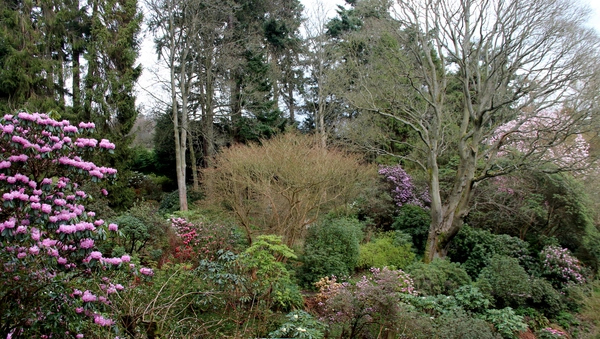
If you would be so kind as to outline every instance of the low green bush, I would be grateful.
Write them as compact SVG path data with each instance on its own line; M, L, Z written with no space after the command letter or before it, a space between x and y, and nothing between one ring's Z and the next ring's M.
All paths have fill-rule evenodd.
M269 334L269 338L299 338L320 339L324 337L325 325L316 319L310 314L300 310L290 312L286 315L287 321L281 325L278 329L270 333Z
M528 298L530 298L532 291L530 278L524 268L520 266L517 259L506 256L497 255L491 259L489 265L482 270L477 281L477 285L481 288L483 292L492 295L495 300L495 304L497 308L510 307L518 307L526 304Z
M357 264L359 257L359 243L363 236L362 233L363 225L359 220L348 218L329 218L309 227L305 241L303 255L299 258L303 264L298 273L299 278L305 287L310 287L321 278L334 275L340 277L350 275L354 270Z
M491 258L497 255L502 255L518 259L518 263L529 271L537 269L537 261L530 256L528 243L518 238L507 235L497 235L485 230L477 229L464 225L451 243L448 255L452 261L461 263L463 267L472 278L477 278L482 269L488 265Z
M554 289L551 283L544 279L535 278L531 280L531 306L543 313L546 317L550 318L555 316L565 308L562 300L562 297L558 291Z
M484 295L478 287L470 285L464 285L454 290L454 297L458 306L462 307L465 311L473 313L483 313L492 303L490 299Z
M464 269L458 263L453 263L448 260L435 259L429 264L425 264L421 262L414 263L407 268L407 271L411 276L417 290L424 295L451 294L461 286L471 284L471 279Z
M357 267L366 269L372 267L381 268L386 267L391 267L403 269L405 268L414 261L415 255L411 249L411 244L407 243L401 244L396 243L394 233L385 233L377 236L370 242L360 245L360 252Z
M502 337L499 334L494 332L490 326L485 320L473 317L463 312L445 314L435 319L436 338L443 339L498 339Z

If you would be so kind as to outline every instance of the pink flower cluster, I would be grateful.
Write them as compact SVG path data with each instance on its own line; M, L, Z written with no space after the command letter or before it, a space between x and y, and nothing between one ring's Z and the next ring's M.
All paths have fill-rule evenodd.
M85 137L79 134L94 128L94 123L80 123L78 129L65 120L59 122L44 114L21 112L17 116L6 115L0 119L0 186L2 193L2 214L8 216L0 222L0 238L2 258L7 260L0 277L4 282L3 289L9 293L21 289L38 290L76 281L93 282L92 273L132 261L126 254L118 258L104 258L101 252L94 250L102 238L98 230L118 231L118 226L114 224L107 225L103 220L95 218L95 213L86 210L83 204L89 197L87 193L81 190L81 180L98 179L116 174L116 170L96 165L83 159L99 142ZM76 290L70 295L57 297L64 299L66 304L72 304L67 298L82 298L79 302L109 304L108 295L124 288L120 284L109 284L104 295L97 295L87 289L83 292ZM14 307L25 308L36 308L42 313L49 311L48 306L55 312L56 308L44 293L39 293L34 300L23 299ZM90 317L97 325L110 326L115 322L92 310L98 309L93 304L85 307L76 307L76 312ZM114 145L103 139L97 151L114 149ZM31 324L44 321L44 317L37 319L27 319ZM82 144L86 149L77 146Z
M555 279L564 286L556 286L559 287L563 287L574 284L577 285L585 283L586 279L584 273L584 269L581 263L577 258L573 257L568 249L550 245L545 247L540 253L541 259L542 257L543 274L549 277L550 280Z
M540 330L540 332L545 332L548 334L549 334L554 337L559 337L557 338L563 337L567 338L568 337L567 333L566 333L562 331L548 327Z
M148 276L153 276L154 274L153 270L149 268L140 268L140 271L139 269L140 274Z

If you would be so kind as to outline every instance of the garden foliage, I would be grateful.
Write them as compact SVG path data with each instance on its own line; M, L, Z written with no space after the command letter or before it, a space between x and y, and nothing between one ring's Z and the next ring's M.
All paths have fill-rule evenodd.
M363 227L362 223L355 219L349 218L327 218L311 226L308 230L304 245L304 253L300 260L303 264L299 273L301 281L306 285L311 285L323 277L334 275L340 277L344 277L349 275L354 271L359 259L359 243L362 239L363 235L362 231Z
M471 283L471 279L464 269L459 264L450 262L449 260L436 259L428 264L421 262L417 262L409 266L406 270L411 276L416 288L421 294L434 296L440 294L450 295L459 287L467 285Z
M413 261L416 255L412 252L411 243L398 243L395 232L391 232L378 235L368 243L360 245L360 252L357 267L365 269L374 267L376 268L391 267L404 269Z
M17 115L6 115L0 119L0 188L3 193L0 223L0 262L3 268L0 272L0 336L24 337L29 338L52 335L60 337L79 337L97 331L100 327L90 327L89 323L109 327L115 323L108 312L109 298L125 287L111 279L118 267L136 269L129 256L111 257L99 251L98 247L107 235L118 231L118 226L97 218L94 212L86 209L85 204L96 194L108 194L105 188L86 192L81 189L86 182L98 183L103 179L114 179L116 170L94 164L88 160L94 153L113 150L115 145L104 139L99 141L89 137L94 128L94 123L80 123L77 127L64 120L59 122L44 114L22 112ZM142 268L135 274L152 275L152 269Z

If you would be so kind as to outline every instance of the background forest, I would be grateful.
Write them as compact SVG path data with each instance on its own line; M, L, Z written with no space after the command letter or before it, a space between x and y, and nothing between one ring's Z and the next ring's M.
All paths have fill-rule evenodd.
M600 231L597 167L600 95L600 36L587 26L587 8L567 0L397 0L348 0L331 19L319 5L307 13L298 0L116 0L112 1L9 0L0 3L0 320L0 338L524 338L600 338ZM169 72L156 74L163 88L149 114L140 114L134 89L143 71L138 61L144 23L153 38L157 60Z

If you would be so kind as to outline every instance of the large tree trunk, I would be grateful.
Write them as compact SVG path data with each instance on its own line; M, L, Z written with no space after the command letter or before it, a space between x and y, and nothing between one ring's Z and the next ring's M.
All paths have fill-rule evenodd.
M475 126L473 135L468 138L464 138L459 141L459 150L460 160L452 189L445 201L441 201L439 181L439 167L433 151L429 158L428 165L430 173L431 214L432 218L432 222L428 236L424 261L429 262L436 258L442 258L446 257L450 243L463 226L465 217L469 211L469 202L471 199L475 182L475 173L477 161L477 153L475 145L480 142L479 134L479 128ZM470 114L465 109L465 115Z

